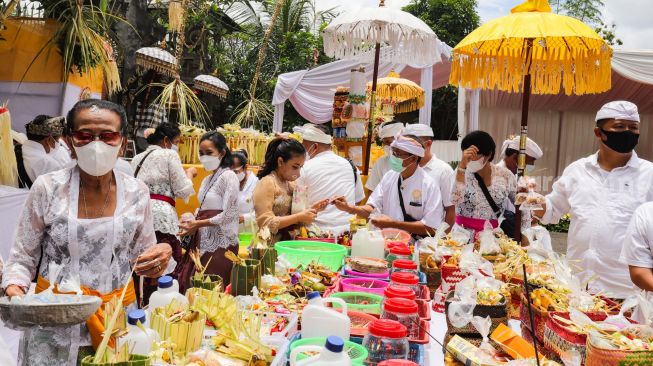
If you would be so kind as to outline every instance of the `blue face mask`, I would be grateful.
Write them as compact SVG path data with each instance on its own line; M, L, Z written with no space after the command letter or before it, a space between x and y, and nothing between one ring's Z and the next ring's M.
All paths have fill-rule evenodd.
M402 173L405 168L403 166L403 160L393 155L389 157L389 161L390 169L396 172L401 173Z

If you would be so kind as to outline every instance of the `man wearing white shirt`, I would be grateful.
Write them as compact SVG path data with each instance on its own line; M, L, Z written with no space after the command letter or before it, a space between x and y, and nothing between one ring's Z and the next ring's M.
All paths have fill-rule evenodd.
M633 283L642 290L653 292L653 202L647 202L638 207L635 211L627 231L620 258L622 262L628 266L630 277Z
M350 204L343 198L336 199L333 203L341 210L353 214L370 219L371 223L378 228L394 228L406 231L417 236L433 235L443 220L441 195L437 183L418 165L425 154L422 142L408 136L400 136L391 145L393 151L390 160L391 171L387 172L365 205L361 206L354 206Z
M601 292L606 295L616 298L624 298L632 293L632 284L627 266L619 260L623 245L625 241L627 228L637 207L646 202L653 200L653 163L639 158L633 150L638 142L640 130L639 115L635 104L625 101L616 101L605 104L597 113L594 134L599 143L599 151L568 166L561 177L553 186L553 191L547 196L544 209L535 213L544 224L557 223L563 214L570 213L572 219L569 231L567 257L579 262L581 281L589 281L589 290L594 293Z
M29 186L41 175L62 169L66 166L66 163L57 159L56 153L57 142L54 137L62 135L63 129L63 124L60 118L54 118L44 115L40 115L26 125L26 129L28 140L23 143L20 152L25 173L31 182L25 182Z
M441 194L442 202L442 207L444 220L451 228L455 222L455 206L451 200L451 195L453 184L455 178L453 168L447 163L439 159L433 154L431 150L434 138L433 130L430 126L423 124L410 124L405 127L402 135L415 136L421 139L424 145L425 151L424 158L421 159L420 164L424 171L429 174L438 185Z
M332 137L325 126L319 125L307 124L295 130L302 136L304 146L308 155L307 159L302 169L300 177L297 181L297 186L304 186L307 193L306 207L311 207L318 202L343 196L349 204L356 204L364 199L364 192L362 182L356 167L347 160L332 152ZM333 231L335 235L349 229L351 214L338 210L335 206L329 205L315 218L315 223L319 228Z
M391 121L392 122L385 123L380 126L378 132L378 136L381 140L384 151L384 155L378 159L372 167L367 179L365 187L370 191L374 191L386 173L390 170L389 161L390 157L392 154L392 150L390 146L394 140L394 137L402 132L404 128L403 123Z

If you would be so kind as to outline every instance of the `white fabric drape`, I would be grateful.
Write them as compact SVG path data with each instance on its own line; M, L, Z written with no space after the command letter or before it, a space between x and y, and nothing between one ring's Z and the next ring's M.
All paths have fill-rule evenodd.
M331 121L335 89L340 86L349 86L351 68L358 68L362 64L366 70L366 77L368 81L372 79L373 69L373 64L352 60L340 60L309 70L301 70L279 75L275 89L272 102L275 108L273 127L274 132L280 132L283 125L283 105L288 99L301 116L310 122L317 123L323 123ZM383 77L391 71L400 72L402 77L421 84L423 73L424 65L407 65L383 61L389 50L382 49L379 67L379 77ZM444 43L440 43L441 65L435 64L428 67L431 74L431 88L437 88L448 84L450 65L449 60L451 48Z
M419 111L419 123L427 125L431 125L432 101L433 69L435 65L432 67L428 67L421 69L421 76L420 85L425 93L424 97L425 103L423 107Z
M631 50L615 50L612 59L612 69L627 78L634 81L647 84L653 84L653 51Z
M475 89L470 91L470 107L469 120L470 118L469 125L469 132L474 131L479 129L479 119L480 97L480 91L477 89Z

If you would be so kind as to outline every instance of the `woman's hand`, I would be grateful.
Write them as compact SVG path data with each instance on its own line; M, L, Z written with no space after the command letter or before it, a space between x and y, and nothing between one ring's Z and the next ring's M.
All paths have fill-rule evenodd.
M315 219L317 215L317 211L313 209L309 209L301 212L297 214L297 219L299 224L307 225L312 224Z
M25 291L24 290L21 286L15 285L9 285L5 290L5 295L9 297L19 296L23 296L25 295Z
M195 233L201 226L199 221L197 220L190 220L188 221L183 221L179 223L179 226L180 230L178 234L180 236L186 236L195 234Z
M466 169L469 162L472 161L478 160L478 156L477 156L479 151L477 147L473 145L470 146L470 147L463 151L463 155L460 164L461 169Z
M324 199L315 203L314 203L311 209L316 211L317 212L323 211L328 205L330 200L328 199Z
M383 229L388 228L392 228L394 224L394 220L387 216L383 215L379 215L372 218L370 218L371 223L378 228Z
M192 179L196 177L198 174L198 172L196 168L194 167L189 167L186 171L187 176Z
M149 248L136 259L135 271L137 275L154 278L163 275L166 270L172 254L172 249L170 245L166 243L160 243Z
M341 197L334 198L331 202L332 204L336 206L336 208L342 211L349 213L350 207L344 196L339 196Z

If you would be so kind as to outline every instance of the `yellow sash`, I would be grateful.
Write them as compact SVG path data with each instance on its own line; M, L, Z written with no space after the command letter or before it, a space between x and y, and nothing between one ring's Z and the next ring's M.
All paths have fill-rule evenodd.
M97 349L102 340L105 329L104 324L104 319L103 306L114 297L120 297L123 288L118 288L107 294L103 294L96 290L81 285L81 289L84 295L95 296L102 298L102 304L95 313L86 320L86 324L90 334L93 347ZM123 302L123 306L127 306L135 301L136 301L136 293L134 287L133 280L130 280L127 286L127 290ZM36 293L39 293L47 289L50 285L49 281L39 275L37 280L36 289ZM111 337L109 344L111 347L115 347L115 340ZM58 291L58 287L56 285L54 291L56 293L67 293Z

